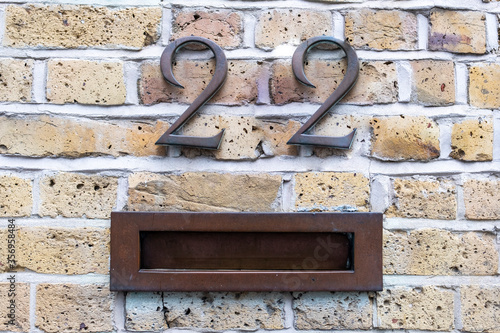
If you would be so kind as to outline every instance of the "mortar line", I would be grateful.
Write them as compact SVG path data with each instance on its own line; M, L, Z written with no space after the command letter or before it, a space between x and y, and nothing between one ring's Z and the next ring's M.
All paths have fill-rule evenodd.
M172 14L172 9L169 5L168 7L163 7L162 10L161 31L161 36L160 40L159 40L162 47L168 45L170 41L171 32L172 26L173 15Z
M467 64L455 63L455 103L457 104L468 105L468 73Z
M133 62L125 62L123 66L124 72L124 79L126 91L126 97L125 104L139 105L139 99L138 82L140 78L141 68L140 70L141 65L137 63Z
M113 308L113 317L114 325L117 329L118 333L122 332L126 332L125 324L126 320L126 299L125 292L120 291L115 293Z
M463 324L461 316L461 286L459 286L453 289L454 301L454 323L455 329L460 330L462 330L463 326Z
M418 49L423 50L427 50L428 46L429 23L429 22L428 18L421 14L417 14L417 23L418 29L417 27L418 41Z
M294 324L293 300L293 296L291 292L285 292L284 294L283 292L284 298L284 325L285 329L290 329L291 331L295 331Z
M334 37L343 41L346 37L345 36L345 18L340 12L336 11L332 12L333 18L333 35Z
M499 49L498 21L497 16L493 14L487 13L485 13L486 21L486 47L488 52Z
M243 23L244 30L243 39L243 47L246 48L255 48L255 31L257 22L257 18L254 15L254 13L245 12L244 14Z
M396 63L398 86L398 101L401 103L407 103L411 102L412 96L412 69L411 65L409 61L399 61Z
M48 76L48 71L47 62L44 60L35 60L34 63L33 70L32 93L33 101L37 103L46 103L47 101L46 96L46 92Z

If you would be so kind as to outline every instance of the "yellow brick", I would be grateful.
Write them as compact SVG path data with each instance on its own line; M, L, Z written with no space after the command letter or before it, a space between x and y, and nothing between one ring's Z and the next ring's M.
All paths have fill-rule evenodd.
M5 35L3 45L13 47L27 47L38 46L56 48L101 47L101 48L122 47L137 49L155 43L159 36L159 30L161 18L161 8L136 8L114 9L103 7L67 5L44 5L33 4L24 6L12 5L7 7L6 14Z
M483 108L500 108L500 64L484 64L480 65L472 66L469 69L469 99L472 106Z
M25 332L30 332L30 285L27 283L21 283L18 281L12 280L15 281L12 285L9 281L0 283L0 315L2 319L0 322L0 330L4 331ZM7 316L15 316L15 320ZM12 304L16 307L12 310ZM10 303L12 299L14 303Z
M465 215L467 219L478 220L495 220L500 218L500 181L495 179L490 180L488 179L481 179L477 180L473 179L465 182L463 188L464 193L465 211L466 209Z
M0 177L0 217L7 217L30 216L32 208L32 181L13 176L8 176L4 175Z
M500 332L500 287L497 285L487 286L489 285L473 285L471 286L462 286L460 291L461 297L461 313L463 326L463 330L469 332Z
M492 119L480 119L478 120L467 120L453 125L451 141L451 145L452 151L449 155L456 159L464 161L491 161L493 158L493 123Z
M0 101L12 101L29 102L31 101L33 74L33 67L34 63L33 60L1 59L0 62Z
M413 98L415 102L428 106L434 106L449 105L455 103L455 72L454 63L450 61L419 60L411 62L413 73L413 90L414 94Z

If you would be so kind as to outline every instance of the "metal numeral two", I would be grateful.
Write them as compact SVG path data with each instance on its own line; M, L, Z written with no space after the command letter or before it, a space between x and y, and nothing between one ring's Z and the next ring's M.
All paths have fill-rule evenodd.
M345 136L339 137L333 137L304 134L309 130L335 105L348 93L355 84L357 80L359 71L359 65L357 55L350 45L341 40L325 36L321 36L311 38L299 45L293 55L292 62L292 66L295 77L298 81L307 86L316 88L307 78L304 72L304 58L308 51L315 46L321 43L330 43L338 45L345 53L347 57L347 68L345 76L339 85L320 107L292 137L287 143L297 145L310 145L346 149L350 149L356 130L355 129Z
M162 54L160 61L160 65L162 73L167 82L180 88L184 88L175 78L172 71L172 63L176 52L185 45L192 43L198 43L207 46L213 53L215 57L215 72L213 77L207 86L195 100L186 110L159 139L155 145L172 145L194 147L208 149L218 149L224 132L223 128L217 135L210 137L198 137L173 134L182 126L207 102L216 94L223 85L226 79L228 69L227 60L223 51L217 44L203 37L190 36L177 39L166 47Z

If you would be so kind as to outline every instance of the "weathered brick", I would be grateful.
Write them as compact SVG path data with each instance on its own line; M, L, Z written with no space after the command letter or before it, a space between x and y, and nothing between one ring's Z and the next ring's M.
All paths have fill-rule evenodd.
M472 179L465 182L463 187L465 207L465 215L467 219L478 220L495 220L500 218L500 180L490 180L486 179L480 180Z
M346 38L353 47L363 49L388 50L412 50L416 48L417 44L417 19L415 14L407 12L392 10L379 10L362 9L348 12L345 16L345 32Z
M182 151L184 155L191 158L201 155L210 156L220 160L229 160L256 159L262 156L289 155L297 155L297 148L286 143L300 127L300 123L293 121L287 121L283 124L264 120L258 120L252 117L212 116L200 115L193 118L185 127L182 131L184 135L206 137L216 135L223 129L225 130L220 147L216 150L207 150L192 148L183 148Z
M175 18L173 23L171 41L175 40L182 37L193 36L205 37L217 43L220 47L228 49L238 48L242 41L242 32L243 18L241 14L232 10L222 10L216 9L207 11L205 10L178 10L174 11Z
M295 315L295 327L300 330L338 330L347 329L351 330L368 329L372 328L372 320L373 314L372 299L368 293L322 292L309 292L305 293L294 293L293 308Z
M318 147L313 148L314 155L321 157L325 157L333 155L340 156L349 156L359 154L359 150L364 150L371 137L370 129L371 130L370 122L372 118L369 116L361 116L343 115L328 113L320 121L312 130L315 135L328 136L333 136L335 137L347 135L354 129L356 129L356 133L350 149L338 149Z
M58 156L76 158L76 157L109 155L117 157L125 155L144 156L156 155L161 156L165 155L165 148L155 145L156 140L170 127L162 121L130 121L124 120L108 121L79 118L39 115L26 115L24 116L0 116L0 154L31 156L35 157Z
M163 76L158 62L147 62L142 65L141 72L141 77L139 81L139 91L142 103L148 105L163 102L192 103L198 97L208 84L212 78L215 67L215 60L200 61L196 60L179 60L174 63L173 72L175 76L181 84L185 83L189 83L185 89L178 88L166 82ZM263 66L256 61L236 60L230 60L228 63L228 75L225 83L219 91L208 103L231 105L243 105L253 103L257 100L258 94L257 79L262 74Z
M394 180L393 184L394 188L394 203L390 206L386 212L387 217L425 218L432 219L444 219L451 220L456 218L457 211L456 192L456 187L451 181L439 179L428 179L424 180L414 179L401 179L399 178Z
M3 45L13 47L31 47L36 46L54 48L100 47L107 48L125 47L137 49L155 43L158 38L161 18L161 8L147 7L139 8L112 9L105 7L67 5L38 5L33 4L25 6L11 5L7 7L6 14L5 33Z
M0 178L0 217L9 217L30 216L33 204L32 193L32 181L13 176L1 175Z
M369 198L370 192L369 179L363 175L358 173L322 172L320 173L300 173L295 175L295 208L300 211L363 211L367 211L369 207Z
M379 328L384 329L410 329L436 331L451 331L454 327L454 307L453 292L449 290L443 290L433 286L426 286L421 288L393 287L378 293L377 298L377 308L378 312Z
M108 274L109 270L109 230L101 228L84 228L80 229L58 228L34 227L32 228L21 228L18 233L17 243L19 244L17 259L20 266L38 273L55 274L86 274L90 273L103 274Z
M17 281L10 283L8 281L0 283L0 316L3 320L0 320L0 330L3 331L26 332L30 332L30 286L26 283L21 283Z
M48 64L47 95L47 100L52 103L58 104L71 103L89 104L108 105L117 105L125 103L126 93L123 66L121 62L101 62L82 60L50 60Z
M8 101L31 102L31 95L33 76L33 67L34 63L33 60L3 59L0 62L0 101Z
M453 104L455 101L455 74L454 63L451 61L420 60L411 62L413 73L413 101L428 106L440 106Z
M463 331L470 332L500 332L500 288L498 285L494 286L478 285L473 285L471 286L462 286L460 291L461 293L461 313L462 317Z
M36 327L46 332L88 332L104 332L113 330L112 317L112 307L114 295L110 293L109 286L95 285L59 284L38 284L36 298Z
M179 175L165 175L146 173L136 173L129 176L129 188L128 209L132 211L149 211L153 210L166 211L273 211L278 209L276 201L281 185L281 177L276 175L262 174L230 174L208 173L186 173Z
M126 318L125 325L127 330L132 331L162 331L167 329L165 317L163 310L163 298L161 292L148 293L142 292L130 292L126 294Z
M288 44L297 45L306 40L312 37L323 35L332 36L332 15L328 12L318 12L309 10L291 9L276 9L262 12L258 19L255 30L255 43L256 47L264 49L272 49L283 44Z
M500 64L481 64L479 65L471 66L469 69L469 95L470 105L481 108L500 108Z
M459 160L468 161L491 161L493 158L493 124L492 119L484 119L480 118L477 120L467 120L454 124L453 127L451 137L451 145L452 151L449 156Z
M462 235L439 229L419 229L408 232L400 231L385 231L383 252L384 274L425 275L495 275L498 268L498 254L495 248L495 238L492 234L468 232Z
M196 293L164 293L165 317L169 328L178 327L192 327L216 330L243 329L245 330L268 329L284 329L284 302L283 295L279 293Z
M94 175L87 175L71 173L60 173L53 175L48 175L43 177L40 182L40 195L41 201L39 215L44 216L55 217L59 215L65 217L80 217L85 216L88 218L109 218L112 209L116 203L117 189L118 183L117 178L113 177Z
M305 63L304 71L306 75L317 88L311 88L301 84L296 79L293 74L290 62L276 62L273 66L271 81L270 83L272 100L276 104L284 104L292 102L302 102L323 103L333 92L338 86L343 79L346 69L347 64L345 60L338 61L334 60L310 60ZM374 62L361 62L359 76L357 83L341 102L346 103L362 105L369 105L381 103L395 103L398 97L396 65L392 62L372 61Z
M471 53L482 54L486 52L486 37L485 14L481 12L467 11L457 11L451 10L433 9L430 14L430 25L428 46L430 50L443 51L447 51L457 53Z
M440 157L440 148L439 141L440 133L438 125L432 120L423 116L402 116L374 118L372 122L373 131L371 153L372 156L382 160L396 161L407 160L417 160L426 161Z

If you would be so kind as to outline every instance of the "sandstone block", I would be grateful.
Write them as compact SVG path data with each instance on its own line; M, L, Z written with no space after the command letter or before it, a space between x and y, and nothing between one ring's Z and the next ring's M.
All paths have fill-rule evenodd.
M0 322L0 330L4 331L25 332L30 332L30 285L27 283L21 283L17 281L15 283L5 282L0 283L0 315L2 319ZM11 312L11 304L14 304L15 309ZM12 295L13 292L16 295ZM9 317L9 315L14 317Z
M398 116L379 118L374 118L372 122L373 134L372 140L371 155L378 159L391 161L416 160L426 161L440 157L439 135L439 128L436 122L424 116Z
M295 175L295 208L300 211L368 211L370 190L368 178L361 174L355 173L323 172L319 173L300 173Z
M362 10L351 11L346 14L345 19L345 34L348 41L353 47L363 49L388 50L414 50L417 45L417 20L416 15L408 12L393 10L380 10L360 9Z
M465 215L467 219L476 220L495 220L500 218L500 180L487 180L489 179L480 180L472 179L465 182L463 186L465 206L466 211Z
M109 290L109 286L93 285L61 284L37 284L36 307L36 327L46 332L80 332L84 330L86 332L104 332L113 330L112 317L112 307L114 295Z
M29 102L31 101L33 74L33 68L34 64L33 60L2 59L0 62L0 101L8 101Z
M306 40L312 37L324 35L328 36L332 36L332 16L328 11L320 12L307 10L291 9L277 9L265 11L259 16L255 31L255 43L256 47L268 50L283 44L288 44L297 45Z
M180 10L174 12L175 17L173 23L171 41L175 40L182 37L193 36L198 36L207 38L217 43L220 47L230 49L239 47L242 41L243 23L243 18L240 13L230 10L189 10Z
M191 158L196 156L203 155L210 156L220 160L231 160L256 159L262 156L287 155L297 155L297 148L286 144L300 126L299 122L291 121L287 121L282 124L263 120L258 120L252 117L232 116L217 116L199 115L192 118L188 124L181 130L184 135L207 137L218 134L223 128L225 131L220 146L218 150L207 150L188 148L182 149L184 155Z
M413 98L414 102L429 106L440 106L453 104L455 101L455 74L454 63L451 61L420 60L411 62L413 73Z
M463 331L470 332L500 332L500 286L483 286L473 285L471 286L461 286L461 311L463 327Z
M42 115L38 116L28 115L24 116L0 116L0 154L30 156L36 157L57 156L75 158L80 157L109 155L117 157L125 155L142 156L157 155L161 156L165 155L165 148L155 145L156 140L168 129L168 125L162 121L130 121L124 120L108 121L79 118L51 116Z
M393 184L394 188L394 202L390 208L386 211L387 217L425 218L432 219L444 219L451 220L456 218L457 209L456 194L456 186L450 181L438 179L421 180L413 179L403 179L399 178L394 180Z
M469 69L469 95L470 105L481 108L500 108L500 64L483 64L481 65L471 66Z
M0 217L9 217L30 216L33 204L32 193L32 180L24 179L18 177L5 175L0 175Z
M350 330L369 329L372 327L373 308L372 307L372 298L368 293L324 292L309 292L305 293L294 293L293 308L295 316L295 327L300 330L339 330L346 329Z
M128 209L132 211L256 211L276 211L279 205L276 201L281 187L281 176L266 174L241 174L195 173L189 172L179 175L165 175L146 173L136 173L129 176L129 188Z
M454 317L453 306L454 308L453 292L449 290L443 290L433 286L427 286L420 288L394 287L378 293L377 298L377 308L378 312L379 328L384 329L410 329L436 331L448 331L454 329Z
M425 275L495 275L498 268L498 254L495 248L495 238L493 234L471 232L460 234L438 229L419 229L408 232L400 231L384 231L383 261L384 265L384 274Z
M19 266L26 268L37 273L54 274L86 274L90 273L101 274L108 274L109 270L109 230L101 228L84 228L80 229L58 228L35 227L31 228L20 228L17 239L18 247L18 253L17 257Z
M304 71L311 81L317 88L311 88L301 84L295 79L290 62L276 62L273 66L272 75L270 85L272 101L276 104L284 104L294 102L300 102L323 103L333 92L343 80L347 65L345 60L340 61L328 60L310 60L305 63ZM369 105L383 103L395 103L398 97L396 65L391 61L385 62L373 61L375 62L362 62L357 83L341 102L345 103L363 105Z
M50 60L48 64L47 95L47 100L52 103L58 104L71 103L87 104L110 105L115 105L124 104L126 95L123 66L121 62L101 62L82 60Z
M191 103L198 97L212 79L215 67L215 60L200 61L196 60L179 60L174 63L173 72L175 76L181 84L186 83L185 89L179 88L167 83L163 76L158 62L147 62L142 65L141 72L141 77L139 81L139 92L142 103L148 105L162 102ZM253 103L257 100L258 94L257 81L263 70L263 66L256 61L236 60L228 60L228 75L225 83L221 89L208 103L231 105L243 105Z
M457 53L471 53L482 54L486 52L486 35L485 14L481 12L467 11L457 11L437 9L433 9L430 14L430 25L428 45L430 50L443 51L447 51Z
M165 317L169 328L178 327L199 327L205 329L219 330L240 329L246 330L269 329L284 329L284 302L283 295L279 293L196 293L192 293L164 293Z
M479 118L478 120L467 120L453 125L451 141L451 145L452 151L449 155L456 159L464 161L491 161L493 158L493 123L492 119L483 119Z
M125 325L127 330L132 331L162 331L167 329L166 321L164 316L162 294L161 292L148 293L142 292L129 292L126 296L126 318Z
M113 9L106 7L98 7L82 5L44 5L32 4L24 6L12 5L8 6L6 12L5 35L3 45L11 47L34 47L65 48L93 47L112 48L122 47L138 49L156 42L159 37L159 32L162 13L159 7Z
M58 216L69 217L105 218L109 218L112 208L115 206L117 193L117 178L104 176L69 173L57 173L59 174L50 175L43 177L40 182L40 195L41 199L39 215L54 217Z

